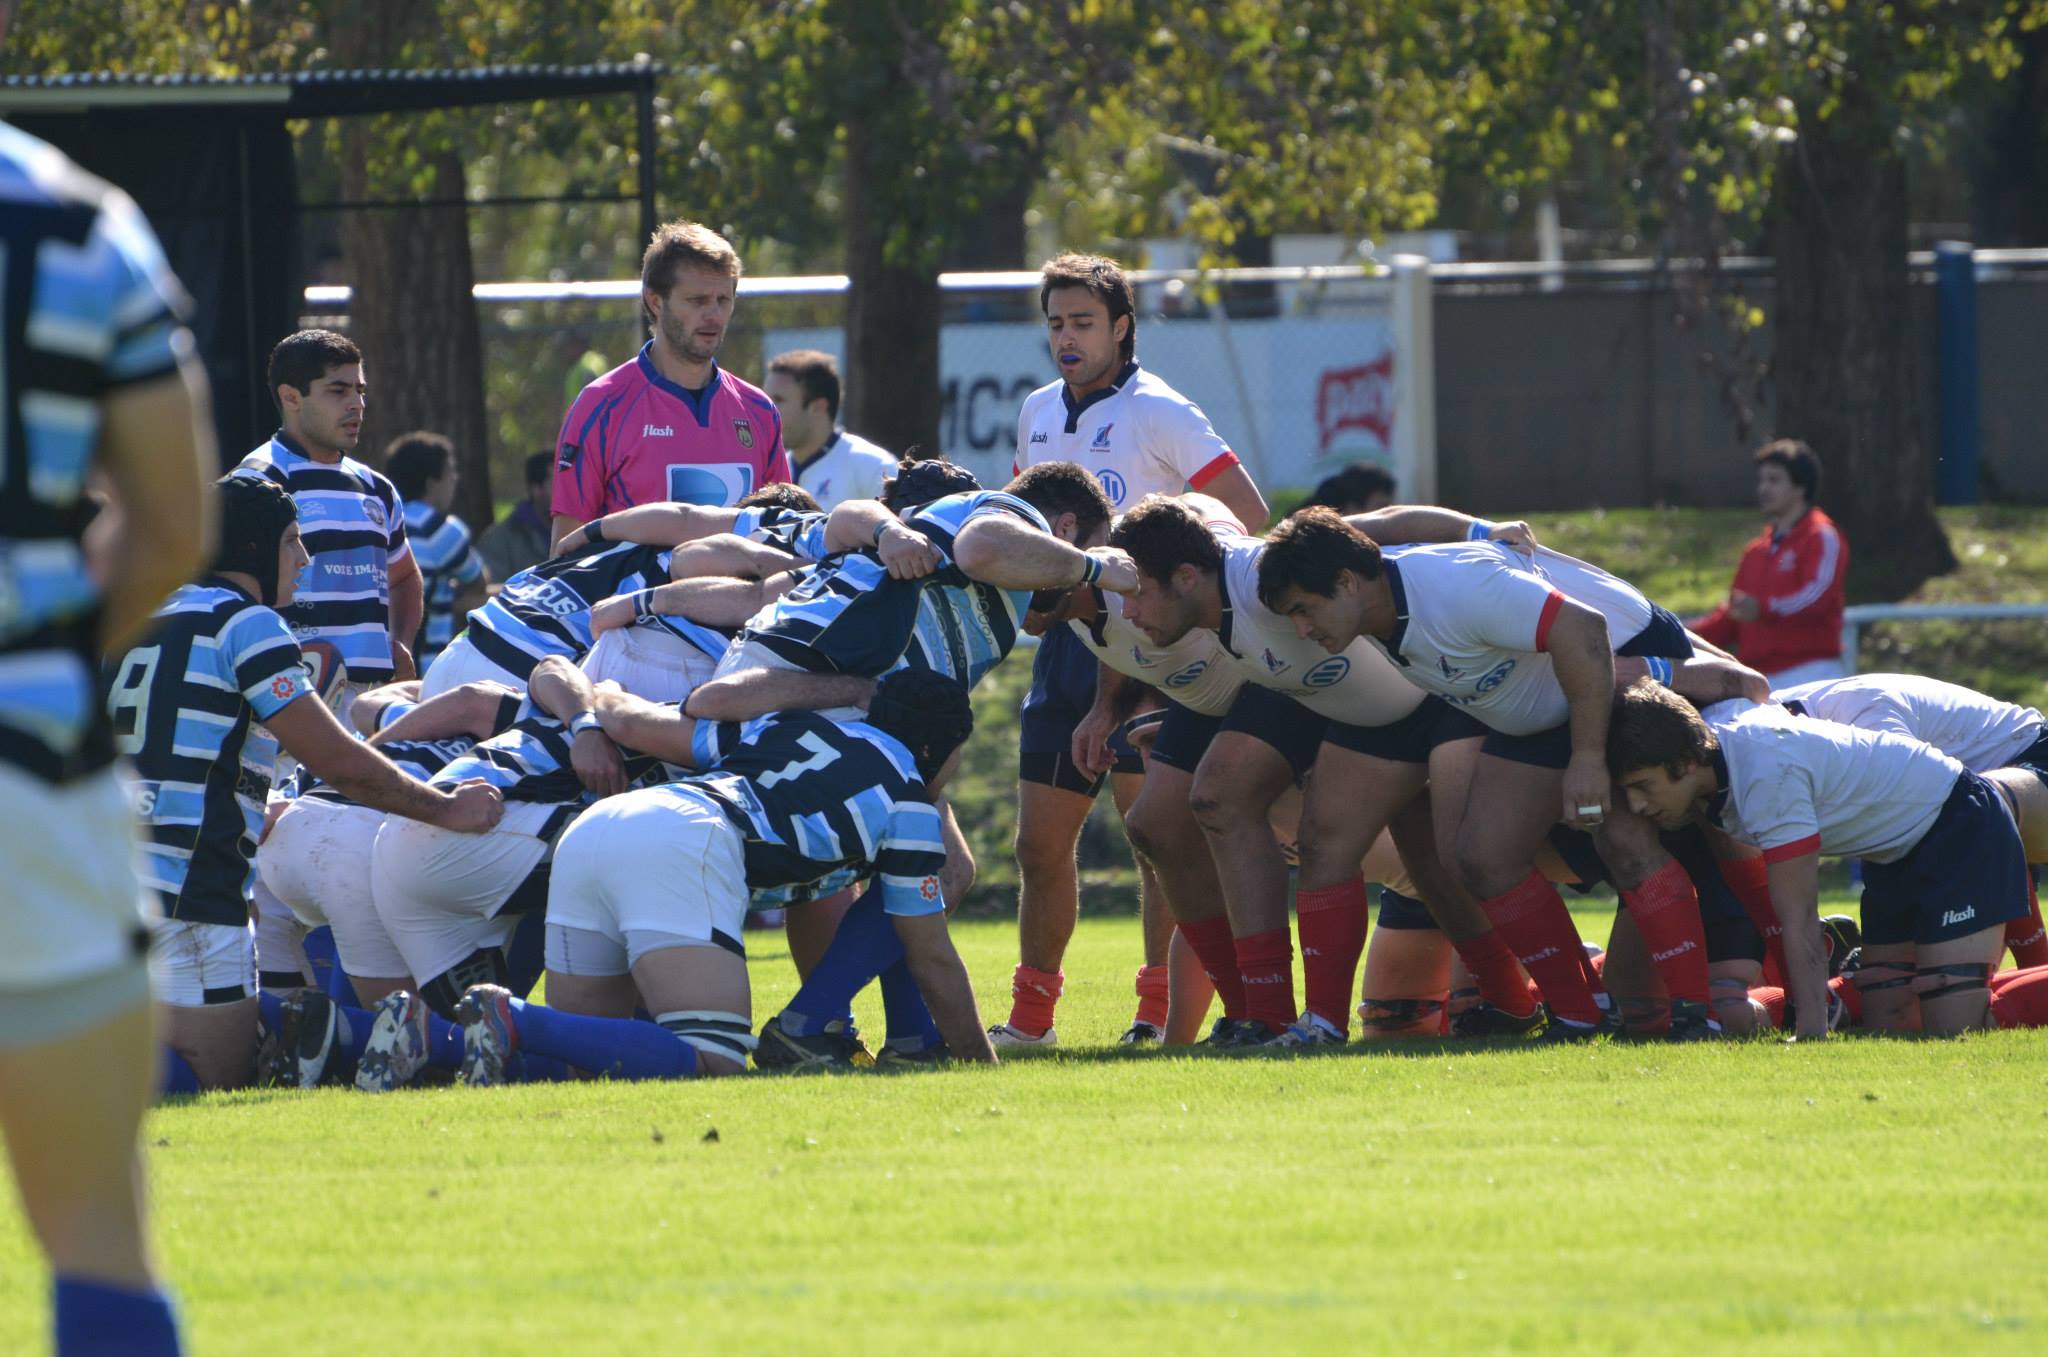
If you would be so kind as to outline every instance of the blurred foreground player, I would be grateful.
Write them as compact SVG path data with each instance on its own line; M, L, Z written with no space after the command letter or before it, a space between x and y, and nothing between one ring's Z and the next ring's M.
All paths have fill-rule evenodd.
M163 596L199 570L211 535L206 476L215 449L202 372L176 314L182 294L141 214L125 195L84 174L50 146L0 125L0 256L7 296L0 373L5 389L5 436L0 446L0 658L0 836L9 884L0 914L0 1120L28 1221L53 1269L57 1357L160 1357L180 1351L177 1325L146 1240L139 1126L150 1095L154 1050L144 898L135 877L128 792L116 775L110 718L97 700L99 655L125 647ZM95 558L88 562L86 476L95 467L112 483L119 531L94 534ZM0 37L13 7L0 0Z

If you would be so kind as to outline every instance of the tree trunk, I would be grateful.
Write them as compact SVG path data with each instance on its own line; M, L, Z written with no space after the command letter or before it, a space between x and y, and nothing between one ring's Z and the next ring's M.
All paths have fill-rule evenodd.
M1980 248L2031 247L2048 244L2048 27L2017 37L2021 53L2020 67L1996 94L1985 111L1983 147L1975 173L1975 242Z
M1905 167L1889 128L1860 82L1850 80L1832 117L1800 109L1799 137L1780 165L1772 203L1777 286L1774 360L1778 435L1805 439L1824 461L1821 502L1849 538L1852 558L1847 590L1851 601L1898 599L1957 563L1933 510L1934 468L1926 431L1926 376L1912 354L1915 331L1908 296Z
M887 248L891 231L908 229L885 192L897 176L888 168L871 168L893 151L872 144L872 123L858 115L845 123L844 213L849 284L846 321L847 395L846 426L894 452L939 455L940 391L939 339L942 311L935 265L921 267L892 262Z

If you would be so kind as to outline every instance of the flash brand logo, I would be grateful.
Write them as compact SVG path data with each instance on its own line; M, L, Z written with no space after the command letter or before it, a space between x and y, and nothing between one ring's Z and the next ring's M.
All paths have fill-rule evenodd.
M1944 927L1965 923L1975 918L1977 912L1973 906L1962 910L1949 910L1944 912L1941 922Z
M661 437L674 437L674 431L672 426L657 426L650 424L644 424L642 433L642 437L648 438Z

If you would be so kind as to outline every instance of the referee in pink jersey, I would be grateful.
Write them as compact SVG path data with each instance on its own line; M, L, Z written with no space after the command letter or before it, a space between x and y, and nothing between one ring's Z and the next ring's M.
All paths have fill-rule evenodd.
M776 408L762 390L722 369L715 361L733 314L741 263L729 241L703 225L679 220L656 230L643 257L643 300L654 334L633 359L585 386L564 419L557 445L552 507L552 542L588 519L638 504L669 501L728 507L764 483L792 481Z

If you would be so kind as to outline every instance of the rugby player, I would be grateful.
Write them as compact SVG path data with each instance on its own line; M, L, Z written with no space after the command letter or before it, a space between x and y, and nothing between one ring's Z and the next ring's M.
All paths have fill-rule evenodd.
M740 726L670 719L656 753L710 770L605 800L580 817L561 841L548 907L549 1008L521 1003L500 987L472 987L459 1010L467 1029L466 1082L499 1083L514 1052L539 1053L592 1073L627 1079L739 1073L752 1049L751 1002L741 931L752 890L821 880L849 868L875 876L880 897L948 1047L960 1058L994 1062L964 967L948 936L941 875L946 853L932 794L951 774L973 722L965 691L956 681L928 671L903 670L878 684L865 722L836 722L808 712L784 713ZM630 1020L636 1003L655 1016L654 1025Z
M222 514L221 546L207 578L177 590L155 614L152 630L115 665L110 701L117 747L132 757L141 785L136 805L145 835L143 880L162 899L164 919L155 926L173 1091L241 1086L252 1076L257 1038L256 962L249 903L256 840L280 745L327 782L361 803L471 837L496 823L503 809L498 792L483 783L421 785L343 727L313 692L299 647L277 608L290 605L306 560L292 497L269 480L232 474L218 482ZM282 1009L268 1015L275 1031Z
M1559 894L1535 864L1541 843L1559 821L1592 833L1672 998L1671 1037L1688 1040L1720 1031L1711 1010L1709 966L1696 888L1647 822L1623 809L1613 813L1603 745L1618 654L1657 661L1660 677L1694 653L1680 622L1623 582L1573 558L1540 549L1533 561L1487 542L1382 548L1368 534L1325 508L1309 508L1290 518L1273 536L1259 564L1259 592L1267 604L1333 653L1367 636L1415 687L1433 698L1404 726L1361 736L1361 752L1428 773L1440 850L1546 996L1556 1037L1591 1034L1619 1020L1585 963L1583 945Z
M410 641L417 671L423 675L454 635L455 621L485 601L489 583L469 525L450 512L461 475L453 444L440 434L418 431L396 437L385 449L384 469L402 498L407 538L423 578L423 625Z
M1197 490L1214 497L1244 530L1261 528L1269 510L1246 470L1197 406L1139 364L1134 294L1122 269L1108 258L1068 253L1048 261L1041 269L1040 301L1059 378L1026 397L1019 415L1014 472L1055 459L1080 464L1095 476L1116 511L1152 494ZM1055 1045L1054 1016L1065 978L1059 967L1080 911L1076 845L1095 798L1107 781L1121 816L1130 812L1145 770L1139 754L1118 739L1109 768L1080 767L1074 753L1077 742L1099 747L1108 740L1112 705L1097 703L1100 663L1068 627L1046 630L1036 655L1020 726L1017 829L1019 963L1013 975L1011 1015L990 1031L998 1045ZM1135 978L1141 1011L1123 1036L1126 1042L1160 1040L1167 997L1167 948L1172 924L1150 867L1140 858L1140 907L1146 923L1145 963Z
M1930 745L1896 734L1798 718L1771 703L1711 724L1682 699L1656 684L1638 683L1614 698L1607 750L1608 767L1637 813L1664 827L1703 822L1762 852L1784 939L1788 988L1800 1039L1824 1037L1828 1032L1827 961L1817 910L1820 855L1863 859L1862 956L1857 982L1868 1027L1949 1035L1988 1024L1988 978L2004 947L2005 926L2029 908L2026 857L2009 807L1998 788Z
M99 700L99 657L124 651L164 596L202 569L211 540L213 439L202 370L181 317L186 300L142 214L125 194L86 174L51 146L0 124L0 236L7 345L0 358L7 436L0 451L0 817L8 896L0 912L0 1121L27 1222L52 1269L55 1357L173 1357L181 1350L176 1318L147 1239L141 1122L153 1080L153 1038L145 922L150 909L134 873L132 808L115 763L108 712ZM114 502L96 523L87 479L97 471L112 487ZM0 2L0 38L14 7Z
M794 480L826 509L850 499L880 499L884 481L894 473L898 459L881 447L838 426L842 380L832 356L818 350L797 350L776 355L767 365L762 387L779 412Z

